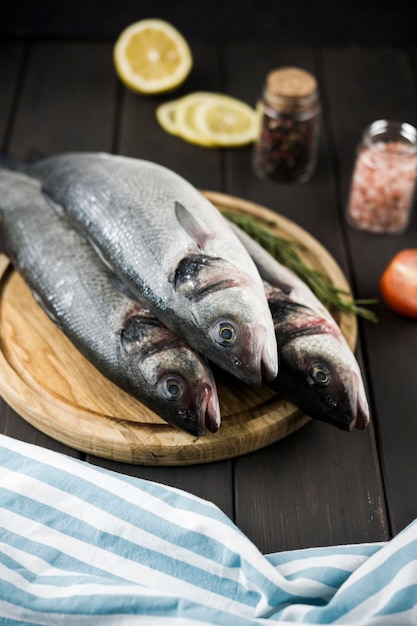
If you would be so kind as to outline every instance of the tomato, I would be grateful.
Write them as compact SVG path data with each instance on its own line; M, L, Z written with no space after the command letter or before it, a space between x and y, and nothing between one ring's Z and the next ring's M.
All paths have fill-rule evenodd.
M398 313L411 318L417 318L417 249L405 249L395 255L390 262L383 273L380 280L380 289L382 297L388 306Z

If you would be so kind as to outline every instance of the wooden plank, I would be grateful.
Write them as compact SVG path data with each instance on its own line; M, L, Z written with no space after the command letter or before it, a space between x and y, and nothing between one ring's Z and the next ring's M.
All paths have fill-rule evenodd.
M217 47L213 45L196 44L192 47L194 62L192 72L179 90L160 96L144 96L124 90L123 102L117 152L137 158L142 158L157 162L177 172L199 188L219 191L221 183L221 156L218 150L202 147L188 143L178 137L169 134L160 127L156 119L156 109L158 105L195 91L217 91L219 87L217 67L218 63Z
M111 64L111 48L105 44L92 45L81 42L41 42L33 44L27 64L8 149L14 157L25 158L33 152L45 154L74 149L85 150L111 150L114 122L116 81ZM10 409L6 409L2 429L4 433L82 458L84 455L48 437L25 422ZM4 71L1 63L0 72Z
M160 163L184 176L197 187L219 191L221 179L221 158L218 151L205 149L185 142L179 138L170 135L160 128L155 116L156 107L161 103L193 91L218 89L218 59L216 46L197 42L193 47L194 64L192 72L182 87L177 92L155 97L137 95L123 88L121 96L120 124L116 134L118 138L116 149L119 153ZM125 473L181 488L213 502L233 518L233 486L232 465L230 460L217 462L188 468L178 467L153 467L122 465L88 456L90 461L118 471L120 467Z
M117 81L112 67L111 48L108 44L91 44L87 42L39 42L34 44L30 56L24 85L16 116L16 126L11 138L10 151L16 157L23 159L38 154L42 155L71 150L112 150Z
M18 440L66 454L76 458L84 458L84 456L77 451L71 449L52 438L46 435L22 418L0 397L0 432L3 434Z
M0 42L0 144L4 151L7 147L8 132L12 118L12 106L17 94L19 75L22 67L25 45L21 42Z
M323 120L320 137L317 167L312 179L304 184L278 184L272 181L259 179L252 171L252 147L228 152L227 166L224 191L262 204L302 225L323 244L343 267L347 268L346 257L335 202L335 182L332 173L329 151L327 147L326 127ZM229 47L227 61L228 91L234 95L241 98L249 104L255 105L261 94L265 77L270 70L281 66L294 65L311 71L317 77L320 92L322 88L320 72L311 49L300 47L261 46L249 44ZM239 69L245 67L244 73Z
M366 355L374 404L374 419L378 435L388 507L393 533L397 532L417 516L417 492L415 488L415 453L417 442L417 389L415 383L415 355L417 351L417 334L415 324L393 313L380 301L377 310L379 325L363 324L362 330L366 345ZM326 78L326 90L337 159L339 163L341 178L339 201L342 211L346 203L356 146L365 125L383 117L417 124L417 94L414 70L404 52L391 48L365 49L352 48L329 50L324 53L324 71ZM379 236L360 232L346 226L346 233L350 250L356 290L360 297L380 297L378 286L379 278L387 263L397 250L416 245L417 216L415 212L412 222L407 232L400 236Z
M369 468L373 473L373 464L377 462L373 438L361 432L344 433L326 424L313 421L289 437L269 447L236 460L235 464L236 496L236 523L264 553L318 546L383 540L389 537L384 507L380 492L375 486L373 477L364 473Z
M117 472L169 486L186 491L215 504L227 515L233 519L234 508L233 503L233 478L231 461L228 460L188 467L181 466L161 467L133 466L129 464L105 460L92 456L87 456L88 461L101 467Z
M235 460L236 500L236 522L265 552L317 545L386 539L389 533L385 516L383 488L380 475L373 428L361 433L341 433L323 424L315 423L258 454L254 453ZM304 227L324 244L347 272L347 256L338 211L335 176L331 163L325 110L317 170L312 180L302 185L282 185L257 179L250 169L251 149L229 152L226 182L226 191L238 196L245 196L289 217ZM304 48L283 49L278 47L242 45L229 47L227 71L230 91L250 103L256 99L267 71L282 65L296 65L311 70L318 78L321 90L325 87L320 69L312 52ZM366 372L361 361L364 377Z

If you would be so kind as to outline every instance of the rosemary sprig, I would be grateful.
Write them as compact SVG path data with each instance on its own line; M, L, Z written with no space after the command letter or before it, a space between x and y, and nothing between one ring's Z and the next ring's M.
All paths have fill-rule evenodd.
M353 299L350 292L337 287L331 283L326 275L308 266L301 258L297 250L303 248L302 244L273 235L256 220L249 216L233 212L220 207L221 211L225 217L238 226L269 252L273 257L293 271L305 282L326 307L332 306L341 311L354 314L375 323L377 318L374 312L363 305L375 304L378 300L370 299Z

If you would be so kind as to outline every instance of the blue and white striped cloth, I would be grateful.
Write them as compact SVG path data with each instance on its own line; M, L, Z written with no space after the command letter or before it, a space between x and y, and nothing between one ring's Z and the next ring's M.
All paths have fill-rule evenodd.
M217 507L186 492L101 469L68 457L0 435L0 624L63 625L118 625L245 626L275 623L382 625L417 625L417 524L413 523L389 542L300 550L264 556Z

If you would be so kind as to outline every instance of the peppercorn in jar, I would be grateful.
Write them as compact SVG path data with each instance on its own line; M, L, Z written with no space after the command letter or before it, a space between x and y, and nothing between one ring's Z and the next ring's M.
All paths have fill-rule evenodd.
M320 121L320 106L317 81L313 75L305 70L293 67L285 67L268 73L262 98L258 105L260 113L260 128L253 155L253 167L257 176L283 183L305 182L311 178L316 164Z

